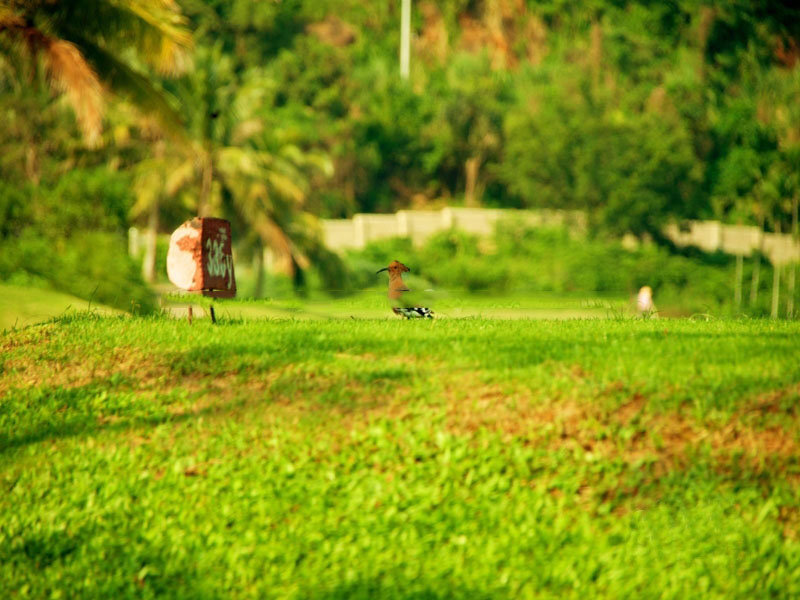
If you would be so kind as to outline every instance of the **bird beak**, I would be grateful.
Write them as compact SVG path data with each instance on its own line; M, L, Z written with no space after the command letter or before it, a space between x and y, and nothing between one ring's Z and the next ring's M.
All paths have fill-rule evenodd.
M376 274L380 273L384 271L387 271L388 269L388 267L384 267L386 268L383 268L377 271Z

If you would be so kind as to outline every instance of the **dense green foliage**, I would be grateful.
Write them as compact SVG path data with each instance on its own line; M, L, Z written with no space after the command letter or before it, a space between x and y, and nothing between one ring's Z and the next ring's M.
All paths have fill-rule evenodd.
M502 0L480 2L415 3L414 26L417 35L410 83L397 78L398 2L366 11L361 2L286 2L256 8L251 21L248 1L198 11L192 16L200 22L215 16L212 27L221 27L225 47L236 53L237 68L246 73L253 62L263 63L264 106L276 131L289 132L305 148L325 148L335 161L335 177L320 181L313 199L324 215L345 215L357 211L388 211L408 205L462 198L467 187L466 162L477 165L476 196L491 205L587 208L595 224L616 231L656 233L668 217L715 217L759 223L762 216L786 229L791 220L791 200L798 195L798 114L796 106L798 12L787 5L728 2L650 4L634 2L572 5L559 2L516 3Z
M800 151L800 12L789 2L706 0L700 2L456 0L414 2L411 74L407 82L398 75L400 1L367 7L362 0L285 0L278 2L183 0L176 3L125 1L57 5L28 1L0 3L0 101L5 123L0 170L0 208L18 196L40 202L70 170L78 193L61 196L66 212L84 210L96 168L117 172L134 192L135 202L126 204L125 223L168 231L193 214L213 214L233 219L242 256L255 257L270 246L282 271L301 288L312 265L332 288L344 271L341 263L321 247L317 218L456 203L512 207L554 207L586 210L592 235L631 233L660 241L663 224L671 220L709 217L784 232L797 229ZM116 95L84 101L103 91L92 82L94 76ZM0 240L14 236L0 209ZM88 23L81 36L68 25L75 20ZM66 89L68 103L55 92Z
M139 268L128 255L125 233L132 197L128 178L121 174L100 169L72 171L58 180L52 187L28 186L20 191L6 184L0 184L0 220L3 234L0 238L0 280L15 279L19 282L45 281L59 290L125 310L151 312L156 306L154 293L142 282Z
M415 247L405 238L373 242L363 250L350 252L347 259L350 290L371 287L375 281L375 271L398 257L411 267L414 275L423 278L413 283L416 290L432 287L438 290L482 292L499 296L510 293L548 292L589 297L597 293L633 297L643 285L649 285L655 294L656 304L664 315L703 313L728 314L745 311L752 315L769 315L772 269L762 264L756 303L735 307L735 264L731 257L698 253L680 255L653 244L642 245L635 249L627 249L617 240L572 236L567 229L530 228L513 222L500 224L493 238L485 240L454 230L437 234L420 247ZM749 261L742 273L743 285L747 294L752 284L753 261Z
M46 321L53 318L66 315L73 311L84 311L91 310L104 314L114 314L119 312L95 301L82 300L75 296L49 289L41 285L30 285L30 281L19 281L15 283L0 283L0 330L21 328ZM22 279L19 275L13 279Z
M797 597L800 568L798 481L798 324L761 321L496 321L473 319L428 322L340 321L193 324L163 319L74 317L0 336L0 582L13 597L150 598L572 598L607 597L712 598Z

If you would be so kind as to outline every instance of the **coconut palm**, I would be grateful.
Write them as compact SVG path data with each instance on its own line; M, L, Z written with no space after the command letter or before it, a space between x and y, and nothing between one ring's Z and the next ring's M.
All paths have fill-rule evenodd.
M163 156L151 158L140 170L137 210L142 215L156 209L160 203L190 198L199 216L220 215L228 208L254 235L252 241L258 246L266 246L275 253L290 276L310 265L309 255L319 248L316 219L304 209L308 188L308 170L314 168L330 171L332 167L326 157L304 152L292 144L282 143L266 130L259 113L261 107L260 94L265 82L256 77L240 85L230 57L224 54L220 45L197 49L193 71L167 85L181 105L186 121L188 143L171 145ZM153 194L154 187L162 191Z
M188 50L191 44L191 35L176 3L171 0L80 0L62 1L26 0L0 0L0 50L27 64L31 82L42 67L51 87L68 97L86 140L91 144L98 143L101 130L105 91L110 90L124 95L143 109L158 113L165 123L173 127L180 123L176 113L138 67L145 65L164 75L173 75L184 71L188 64Z

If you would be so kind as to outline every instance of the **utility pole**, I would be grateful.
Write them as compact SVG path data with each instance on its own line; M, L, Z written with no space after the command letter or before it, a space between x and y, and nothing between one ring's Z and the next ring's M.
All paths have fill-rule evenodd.
M401 34L400 57L400 74L402 78L407 80L409 77L410 53L410 31L411 9L411 0L402 0L401 17Z

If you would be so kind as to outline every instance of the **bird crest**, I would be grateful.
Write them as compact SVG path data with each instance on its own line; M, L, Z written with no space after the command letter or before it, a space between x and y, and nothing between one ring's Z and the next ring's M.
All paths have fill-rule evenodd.
M413 305L407 301L403 302L403 298L406 293L411 291L406 285L402 278L402 274L406 272L410 272L410 268L397 260L393 260L388 266L377 271L377 274L388 270L389 276L389 285L388 296L394 305L392 309L394 313L409 319L414 318L433 318L433 312L428 308Z
M407 266L397 260L393 260L388 266L381 269L376 272L380 273L384 271L388 271L390 275L390 278L395 277L401 277L403 272L409 272L410 270Z

